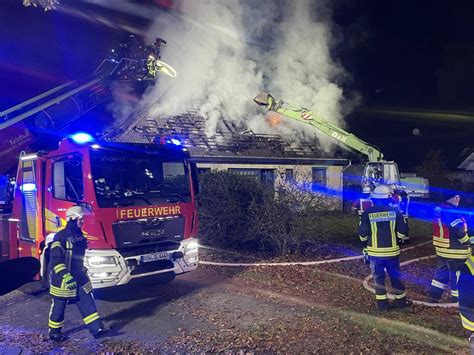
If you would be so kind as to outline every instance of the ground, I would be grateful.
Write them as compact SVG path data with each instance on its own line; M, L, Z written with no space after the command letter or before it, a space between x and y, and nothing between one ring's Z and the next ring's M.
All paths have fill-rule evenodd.
M161 286L148 281L95 292L99 311L103 317L113 328L111 336L100 340L94 340L83 326L76 306L70 305L66 315L65 332L71 339L61 344L47 340L46 330L50 301L48 294L39 290L39 283L30 283L0 299L0 346L9 353L32 352L164 352L240 352L315 353L321 352L348 353L447 353L468 354L468 346L456 308L436 308L418 305L406 309L379 313L375 308L374 296L364 288L362 283L370 271L359 258L354 260L317 265L224 267L211 265L201 265L197 271L177 277L171 284ZM432 258L415 262L402 267L409 295L415 300L425 300L424 291L432 275L435 262ZM305 258L324 260L358 254L356 249L323 244ZM261 261L254 256L211 249L202 249L202 259L245 262ZM402 252L402 261L432 254L430 243ZM287 261L295 257L284 257L271 261ZM426 240L413 238L412 245Z

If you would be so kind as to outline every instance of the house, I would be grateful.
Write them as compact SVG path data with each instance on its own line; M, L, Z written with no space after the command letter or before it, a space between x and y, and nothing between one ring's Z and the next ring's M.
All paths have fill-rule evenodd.
M259 134L237 127L232 121L223 121L215 135L209 138L205 133L205 123L203 118L188 114L171 117L160 123L153 119L143 119L120 134L119 140L131 142L152 142L158 137L169 137L178 139L190 152L192 159L197 165L199 172L223 170L231 171L237 174L253 177L263 183L275 186L287 182L311 186L312 190L331 195L334 209L341 210L343 206L343 170L351 164L347 151L338 148L334 155L325 152L317 148L317 142L300 144L286 142L279 135Z
M449 176L450 180L455 180L459 181L463 184L469 185L474 183L474 148L463 148L454 161L457 168L455 171L450 171Z

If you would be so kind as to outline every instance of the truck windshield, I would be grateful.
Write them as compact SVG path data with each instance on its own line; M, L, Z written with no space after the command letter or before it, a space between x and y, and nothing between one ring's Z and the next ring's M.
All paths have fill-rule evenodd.
M157 154L142 154L117 151L97 150L99 151L91 151L91 164L92 178L99 206L104 207L135 206L141 206L172 202L189 202L191 198L189 183L189 172L184 159Z

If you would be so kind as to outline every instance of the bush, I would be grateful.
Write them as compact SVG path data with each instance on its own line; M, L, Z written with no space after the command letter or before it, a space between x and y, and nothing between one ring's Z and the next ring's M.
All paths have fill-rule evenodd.
M320 223L321 219L320 214L322 209L327 209L334 205L331 199L319 194L309 192L296 185L290 184L281 185L274 189L261 184L254 179L225 172L206 172L200 176L201 187L198 202L198 208L200 220L200 236L204 243L220 247L253 251L260 250L279 254L299 252L301 243L318 238L324 239L325 230Z
M226 172L207 172L200 175L200 193L198 197L199 229L199 233L203 241L210 245L235 248L246 247L251 248L251 245L247 245L251 219L249 213L249 209L251 204L262 200L263 192L258 182L250 178L240 176Z

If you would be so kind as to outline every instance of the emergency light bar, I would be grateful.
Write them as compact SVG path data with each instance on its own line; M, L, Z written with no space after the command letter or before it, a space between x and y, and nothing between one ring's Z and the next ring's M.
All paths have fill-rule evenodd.
M94 138L88 133L82 132L78 132L68 137L71 139L76 143L79 144L85 144L94 141Z

